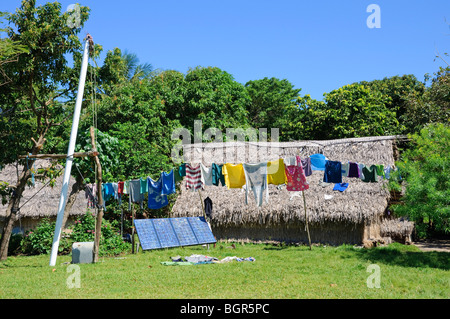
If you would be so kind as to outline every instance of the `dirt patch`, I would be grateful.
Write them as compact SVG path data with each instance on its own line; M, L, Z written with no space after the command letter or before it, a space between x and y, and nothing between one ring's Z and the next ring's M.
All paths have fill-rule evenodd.
M435 251L446 252L450 252L450 240L425 240L421 241L413 242L412 244L416 246L422 251Z

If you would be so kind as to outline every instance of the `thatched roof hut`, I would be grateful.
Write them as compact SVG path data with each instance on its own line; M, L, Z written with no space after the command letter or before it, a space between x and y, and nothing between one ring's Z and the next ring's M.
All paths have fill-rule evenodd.
M369 239L381 238L380 227L390 199L390 194L386 187L387 181L380 178L377 183L367 183L357 178L343 177L343 181L350 184L344 192L333 191L333 184L325 187L319 184L323 179L323 171L314 171L307 179L310 186L305 192L308 220L312 241L319 243L340 244L344 243L360 244ZM201 192L202 199L209 197L213 203L213 210L210 221L213 232L217 239L260 242L307 242L305 223L303 197L295 196L284 187L269 185L269 202L258 207L253 199L253 195L250 191L248 204L245 203L245 192L241 189L228 189L222 186L207 186ZM304 158L317 153L322 153L330 160L344 162L351 161L370 165L377 164L393 167L395 162L396 140L402 137L394 136L356 138L321 141L305 141L274 143L235 142L225 143L192 144L184 146L184 158L186 163L196 163L201 162L208 167L213 163L253 163L276 160L297 155ZM181 192L172 210L172 217L199 216L203 214L201 201L199 195L185 189L183 180L181 187Z
M49 180L41 180L36 177L34 186L27 186L23 193L20 203L20 209L17 220L14 225L15 229L13 232L24 231L34 228L39 221L44 218L56 219L63 180L63 174L64 170L62 168L62 173L57 177L53 188L50 185L44 186ZM12 186L16 185L19 176L23 169L22 165L8 165L0 171L0 181L6 181ZM78 192L74 201L69 210L69 219L86 213L87 207L87 201L84 190ZM49 167L51 164L49 160L42 160L38 159L34 163L30 163L35 171L41 168ZM7 215L7 204L3 206L0 203L0 232L2 231L5 219ZM70 194L72 188L75 183L75 179L71 177L69 183L68 193ZM59 166L58 170L63 167Z

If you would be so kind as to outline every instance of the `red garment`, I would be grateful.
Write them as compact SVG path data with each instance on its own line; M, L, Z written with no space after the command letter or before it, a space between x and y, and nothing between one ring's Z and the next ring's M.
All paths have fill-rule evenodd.
M197 190L202 188L203 184L201 180L201 168L199 163L198 166L194 167L189 164L186 164L186 178L185 176L186 184L186 189Z
M124 188L124 181L119 181L118 184L118 194L121 195L123 194Z
M303 191L309 189L309 185L307 181L306 182L306 177L304 171L302 167L301 158L298 156L296 156L297 160L297 165L285 166L285 170L287 178L287 190L290 191Z

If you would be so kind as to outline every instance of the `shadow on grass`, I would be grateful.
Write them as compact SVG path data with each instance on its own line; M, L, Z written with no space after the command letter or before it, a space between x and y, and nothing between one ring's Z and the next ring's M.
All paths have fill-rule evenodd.
M450 253L434 251L425 252L419 251L416 247L412 247L399 244L392 244L388 246L366 249L359 249L357 250L353 249L357 257L365 260L369 260L372 262L377 262L405 267L430 268L436 268L446 270L450 270Z

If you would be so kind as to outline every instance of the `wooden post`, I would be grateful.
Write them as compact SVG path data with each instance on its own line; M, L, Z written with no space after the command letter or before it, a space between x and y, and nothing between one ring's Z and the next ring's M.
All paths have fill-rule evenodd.
M305 219L306 228L308 237L310 250L312 250L311 241L309 230L307 214L306 203L305 194L304 196L304 191L302 191L303 199L304 203Z
M97 178L96 182L97 188L97 195L98 199L97 204L97 216L95 234L94 248L93 252L94 258L94 263L98 262L99 247L101 232L101 227L103 215L103 209L102 186L102 171L101 164L99 160L98 156L93 156L94 160L97 167ZM95 142L95 137L94 127L90 127L90 132L92 148L93 152L97 152Z

